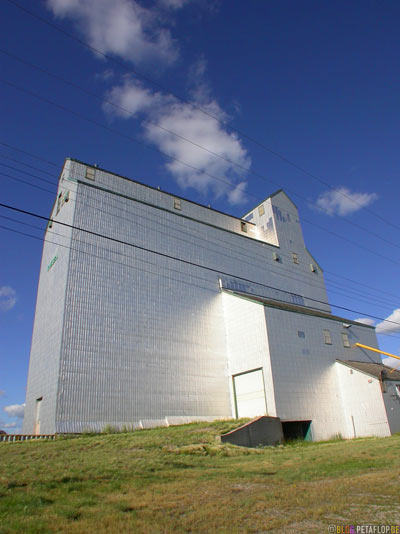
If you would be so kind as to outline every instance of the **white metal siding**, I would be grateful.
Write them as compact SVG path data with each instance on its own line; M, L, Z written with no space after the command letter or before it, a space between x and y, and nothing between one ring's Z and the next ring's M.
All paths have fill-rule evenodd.
M337 373L339 390L341 395L343 409L345 421L345 426L342 433L343 437L349 438L367 436L378 436L382 437L391 435L379 381L379 380L355 369L351 369L346 365L337 362L335 367Z

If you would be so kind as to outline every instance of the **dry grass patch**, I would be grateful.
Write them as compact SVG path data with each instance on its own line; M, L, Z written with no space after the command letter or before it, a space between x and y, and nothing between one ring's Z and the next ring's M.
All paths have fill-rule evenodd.
M183 533L234 533L299 532L327 532L328 524L400 523L400 498L398 488L400 469L400 435L382 439L367 439L326 443L299 443L273 448L248 449L220 443L219 435L239 423L234 420L115 434L86 436L49 442L0 443L0 534L23 533L117 534L121 532L138 534Z

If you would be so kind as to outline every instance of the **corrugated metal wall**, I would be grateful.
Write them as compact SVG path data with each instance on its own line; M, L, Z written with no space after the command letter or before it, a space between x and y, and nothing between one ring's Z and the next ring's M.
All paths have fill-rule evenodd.
M215 269L210 271L75 229L64 228L65 243L72 251L45 244L43 257L33 339L24 432L33 432L35 400L43 395L41 432L77 432L87 429L101 430L107 424L143 426L232 416L232 406L229 331L226 327L227 302L220 290L220 277L230 284L238 277L249 279L250 292L269 294L262 284L278 288L278 295L292 303L292 295L312 297L327 303L320 307L328 308L322 273L310 272L310 256L305 248L298 220L285 212L295 209L283 194L273 197L273 203L280 214L275 222L282 248L249 238L255 228L248 225L245 232L240 220L183 200L175 204L172 196L97 169L86 176L86 165L67 160L64 176L74 181L60 183L60 187L77 188L77 193L58 215L80 228ZM260 355L269 341L264 337L254 354ZM267 395L267 403L274 410L274 398L271 386ZM57 253L59 257L47 273L48 263ZM299 264L293 264L291 253L298 252ZM278 249L282 262L277 262L274 255ZM266 380L272 384L270 369ZM261 307L257 305L259 319Z

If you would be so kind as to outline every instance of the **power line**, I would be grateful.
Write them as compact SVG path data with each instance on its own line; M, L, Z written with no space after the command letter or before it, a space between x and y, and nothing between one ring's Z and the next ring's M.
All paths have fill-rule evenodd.
M282 270L291 274L298 274L281 267L278 270L272 269L273 274L290 279L296 282L301 282L306 281L307 285L325 291L325 286L323 282L311 283L310 279L299 273L298 277L292 276L282 273ZM205 250L210 251L237 261L241 263L245 263L253 267L254 267L254 257L252 256L252 261L248 262L240 258L236 258L227 254L221 253L221 248L226 248L217 243L214 244L218 245L218 250L214 250L200 246ZM78 204L86 205L95 210L125 221L134 222L128 219L109 212L97 207L92 206L86 202L80 202L74 199L70 199ZM47 192L52 195L56 193L54 192L18 178L0 172L0 174L7 177ZM378 297L374 296L376 306L384 308L392 307L397 305L392 302L386 302ZM158 229L157 230L151 229L153 230L178 240L193 245L193 234L186 234L192 239L189 241L162 231ZM8 167L51 184L52 185L56 185L48 180L36 176L24 171L5 165ZM347 297L348 295L334 290L330 288L330 292ZM139 220L146 219L153 223L153 220L145 216L141 215ZM358 295L364 296L362 293L351 290L346 290ZM356 298L352 298L361 302L369 302L362 298ZM138 222L134 223L138 226L142 226L145 228L149 228ZM279 253L282 257L291 258L283 253ZM265 262L265 258L260 258L260 264ZM247 250L244 255L249 258ZM380 301L382 303L377 305L376 300ZM101 203L113 207L113 205L105 203ZM66 190L71 191L71 190L64 186ZM185 233L180 229L179 228L180 233ZM138 202L135 198L131 200ZM338 287L337 283L334 287ZM342 289L340 285L338 289ZM197 238L204 240L200 237ZM82 185L86 185L83 182Z
M270 287L273 289L277 289L277 290L287 294L292 295L294 291L286 291L282 289L274 288L271 287L273 286L265 286L265 284L261 284L259 285L263 285L266 287ZM46 218L48 217L38 216L39 218L44 219L47 221L49 221L64 225L67 224L51 219ZM326 306L330 304L326 303L328 302L318 301L316 299L312 299L308 297L304 297L309 299L310 300L315 300L322 303ZM282 276L287 278L291 278L291 277L288 276L284 274L276 272L275 274L278 274ZM143 248L138 245L131 245L137 248ZM291 279L296 280L294 281L300 282L301 280L294 278ZM90 233L94 233L87 230L83 230L81 231L86 231ZM156 231L161 232L157 229L153 229L151 230ZM234 257L235 261L239 261L239 260L235 258ZM169 234L165 234L169 237L171 237ZM227 274L220 271L218 271L223 274ZM97 211L103 211L101 210L100 210L96 208ZM30 214L30 211L25 213ZM125 244L130 244L128 243L122 242ZM193 265L199 265L194 263L193 263ZM13 209L11 206L9 209ZM189 243L193 245L193 242ZM205 250L210 250L206 248L205 248ZM154 251L152 252L156 253L158 252ZM213 251L217 253L219 251ZM174 259L174 256L170 258ZM191 265L191 262L187 262L185 263L190 263ZM214 270L210 268L209 268L209 270ZM236 278L240 278L237 275ZM111 238L109 239L116 240L112 238ZM176 237L172 236L174 238L176 239ZM144 250L148 250L146 249L144 247ZM160 253L158 253L162 255L164 254ZM258 283L256 282L252 281L254 282L252 283ZM5 173L0 173L0 174L4 174ZM243 280L246 280L246 279L243 278ZM24 211L18 210L22 212ZM248 281L250 282L250 280L247 280ZM167 257L169 257L168 254ZM112 215L114 214L109 214ZM36 215L31 215L34 216ZM66 225L69 226L71 225Z
M284 290L230 273L214 268L174 256L125 241L107 236L106 235L63 222L50 219L51 222L70 228L87 233L96 237L98 237L143 251L149 252L158 256L180 262L216 274L231 277L246 282L258 285L265 288L287 294L292 296L292 293ZM400 326L400 323L392 321L370 314L366 314L358 310L354 310L349 308L331 304L332 307L373 318L382 321ZM31 216L39 219L49 221L48 217L43 216L35 213L2 203L0 203L0 206L5 208L22 214ZM308 300L325 305L327 303L310 297L304 297ZM309 306L301 306L305 308L314 309Z
M1 164L7 167L35 178L55 186L57 185L52 182L31 173L30 173L5 164ZM47 192L54 195L54 192L44 188L42 188L24 180L8 175L4 173L0 173L4 176L37 188ZM286 275L282 273L282 269L291 274L295 274L291 272L286 270L281 267L279 271L272 270L275 274L291 279L295 281L301 281L300 279L295 277ZM318 285L311 283L310 282L309 278L305 278L303 275L303 279L306 280L309 286L314 287L325 290L325 286L322 282ZM384 299L377 297L374 294L373 297L374 299L380 301L386 307L390 306L394 306L398 303L395 304L391 302L385 302ZM119 218L123 220L129 220L125 218L111 213L96 207L95 209L111 216ZM252 262L247 262L241 258L235 258L235 260L244 263L248 263L253 266L254 262L254 258L252 255ZM165 234L176 239L192 244L192 241L188 241L184 240L180 237L172 236L169 234ZM358 292L351 289L347 289L345 291L364 296L362 292ZM344 296L349 296L342 293L340 293L331 289L330 291L339 295ZM217 252L221 255L221 250L220 252L221 244L215 243L218 247L218 251L212 251ZM146 216L141 216L141 219L146 219L152 222L152 219L148 219ZM282 257L286 257L290 259L288 256L281 252L280 254ZM354 299L363 302L367 302L363 299ZM30 167L40 171L37 167L29 166ZM187 234L192 239L194 234ZM265 258L261 258L260 261L263 262L265 261ZM109 206L114 207L113 205L109 204L104 204ZM247 251L245 251L246 258L248 256ZM334 282L332 282L335 286L339 285ZM211 250L204 247L202 247L206 250ZM338 289L343 289L340 285ZM131 200L137 201L135 198ZM179 229L181 234L183 232ZM66 186L65 189L69 189ZM223 245L222 248L226 248ZM222 253L222 255L228 256ZM17 161L16 159L12 161ZM93 207L88 204L88 206ZM81 203L76 201L74 202ZM135 223L140 224L141 223ZM201 239L201 237L198 238ZM107 184L102 184L105 185ZM124 205L126 204L121 204ZM231 249L226 249L229 250Z
M59 165L43 158L42 157L22 149L1 141L0 144L1 145L7 148L9 148L15 151L28 155L33 158L41 161L58 168L60 166Z
M400 296L388 292L382 289L378 289L350 278L338 274L328 270L324 269L324 275L328 274L346 281L351 283L352 285L355 284L362 286L377 292L386 294L386 295L397 298L400 298ZM56 162L49 161L38 155L24 150L19 147L0 141L0 145L15 151L28 155L33 158L47 163L58 168L60 167ZM35 168L35 169L43 173L43 169ZM42 178L36 177L39 179L43 180Z
M224 180L183 161L168 154L160 150L130 136L95 120L85 116L60 104L54 102L33 92L6 80L0 79L1 82L29 95L34 97L65 112L67 112L85 121L93 124L118 135L128 140L139 144L145 147L146 149L157 152L170 159L178 162L211 178L222 182L232 187L232 183ZM361 249L397 265L399 262L390 257L385 256L354 241L344 236L340 236L336 233L314 222L309 221L302 217L303 222L312 225L312 226L337 237ZM259 198L249 193L245 193L247 196L255 198L259 202L261 202Z
M45 242L81 253L96 258L104 260L133 269L149 274L157 276L178 282L183 284L201 288L209 291L216 292L214 289L212 289L194 284L191 282L186 282L182 280L171 278L169 275L168 277L159 273L153 273L147 269L143 269L113 260L109 258L104 257L89 253L80 249L71 247L40 237L36 236L23 232L1 225L0 224L0 228L15 233L38 240L42 242ZM205 279L201 279L211 283L211 281ZM102 247L98 247L96 244L96 248L102 249ZM115 252L115 254L121 255L119 252ZM186 273L180 272L181 275ZM199 277L193 276L194 279ZM85 241L81 243L87 244ZM143 259L138 261L144 261ZM187 275L191 277L193 275ZM147 263L152 263L150 262L144 262Z
M391 297L400 298L400 296L389 292L382 289L378 289L374 287L356 280L347 277L333 272L326 269L324 269L324 275L330 275L341 279L351 283L352 285L355 284L362 286L377 292L382 293ZM59 166L58 164L52 161L49 161L37 155L10 144L0 141L0 145L15 151L28 155L33 158L58 168ZM42 169L34 168L41 172L47 172Z
M142 118L142 122L153 126L210 154L228 163L233 166L262 180L273 184L282 189L281 184L273 180L258 172L241 165L222 155L191 140L186 137L166 128L155 121ZM126 108L102 97L95 93L42 67L32 63L20 57L0 48L0 52L23 64L40 71L48 76L64 83L98 100L124 112L134 118L135 114ZM396 248L400 249L400 245L393 242L350 219L342 215L341 219L371 236L371 235ZM286 191L308 203L308 199L302 195L291 189L285 188ZM321 211L329 214L328 210L322 208L315 203L310 203ZM219 177L213 176L213 178L229 185L233 185L231 182L225 181ZM165 156L172 158L166 152L160 152ZM253 196L246 192L243 193L248 196ZM203 171L197 167L198 172ZM355 203L363 207L356 202Z
M181 283L188 285L190 285L211 291L216 291L206 287L165 276L159 273L155 273L124 263L115 261L103 256L99 256L77 248L67 246L60 243L51 241L42 237L35 236L10 228L0 225L0 228L28 237L30 237L40 241L50 243L71 250L77 251L83 254L108 261L126 267L150 274L158 276ZM162 269L175 272L193 278L215 285L212 281L192 274L188 274L171 268L159 265L143 259L136 258L123 254L119 251L111 251L114 254L130 259L155 266ZM110 253L110 249L108 249L81 240L77 238L69 238L52 230L50 233L66 239L70 239L84 245L89 245L90 247L94 247L98 250L103 250ZM43 231L42 227L37 226L9 217L0 214L1 218L36 229ZM388 333L379 333L380 336L399 338L400 336ZM286 302L276 298L277 302Z
M148 274L165 278L170 281L171 280L187 285L213 292L219 292L212 289L178 279L171 278L158 273L154 273L145 269L143 269L102 256L95 255L87 251L72 247L40 237L24 232L19 231L15 229L0 225L0 228L23 236L32 238L39 241L49 243L72 251L76 251L82 254L103 260ZM134 259L138 261L146 263L169 270L173 270L172 269L152 263L142 259L133 258L132 256L128 256L115 251L111 251L119 256L123 256L129 259ZM0 216L2 218L32 227L40 230L44 230L42 228L19 221L15 219L4 216ZM71 239L82 244L88 245L97 248L95 249L110 251L109 249L88 243L75 238ZM189 274L188 277L202 280L215 285L212 281ZM400 337L393 334L378 333L378 335L400 339ZM66 238L66 236L55 232L51 232L52 234ZM186 274L181 271L175 271L181 274ZM285 302L278 299L273 299L279 302ZM311 307L308 309L315 309Z
M398 295L393 294L381 289L375 288L366 284L363 283L333 272L324 269L324 275L328 274L337 278L340 278L352 284L356 284L370 289L379 293L383 293L387 295L392 296L400 300L400 296Z
M36 170L49 176L53 178L58 178L52 173L47 171L21 161L6 155L0 153L0 157L29 168L33 170ZM15 169L21 172L23 172L18 169ZM53 184L53 182L48 181L48 182ZM14 168L10 166L9 168ZM5 167L5 164L1 164L4 165Z
M215 289L212 289L178 279L173 278L157 273L152 272L147 269L141 269L137 267L88 252L75 247L70 247L54 241L23 232L19 231L15 229L0 225L0 228L5 230L51 244L87 255L95 258L100 259L148 274L161 277L169 280L214 292L216 292ZM215 285L211 280L202 278L192 274L187 274L181 271L177 271L167 267L158 265L143 259L134 258L116 251L111 251L114 254L138 261L142 263L146 263L160 268L176 272L187 276L191 278L195 278ZM76 238L71 238L72 241L76 241L81 244L88 245L99 250L103 250L110 252L110 250L103 247L82 241ZM0 216L2 218L41 230L44 230L42 228L5 216ZM400 337L390 333L380 333L377 335L394 338L400 338ZM66 238L66 236L52 231L51 234ZM286 302L278 299L273 299L279 302ZM310 309L315 309L311 307L307 307Z
M0 82L5 84L46 103L46 104L51 105L63 111L71 114L81 119L104 129L143 146L147 149L156 152L193 170L229 186L234 185L230 182L222 179L173 156L157 148L151 146L140 140L95 120L85 116L84 115L64 106L25 88L23 88L7 80L0 78ZM244 193L248 196L259 199L250 193Z
M111 252L115 254L138 262L143 263L157 267L161 269L177 273L190 278L194 278L209 283L213 283L208 279L200 277L192 273L188 274L182 271L161 265L156 264L142 258L138 258L124 254L119 251L110 250L110 249L84 241L75 237L70 237L56 232L51 229L49 232L51 235L55 235L68 240L74 241L80 244L89 246L90 247L94 247L99 250L102 250L108 253ZM0 215L0 218L33 228L38 230L43 231L42 227L33 225L13 218L2 215ZM83 250L52 242L54 244L58 245L85 253ZM118 262L119 264L131 267L134 267L124 263ZM38 238L45 242L49 242L46 238ZM93 256L99 258L108 259L100 256ZM161 275L159 275L169 279L171 278Z
M364 206L348 195L337 189L331 187L329 183L313 173L305 169L282 154L268 147L245 132L234 127L227 122L217 117L197 104L186 99L143 73L132 67L127 68L124 63L96 48L57 25L51 22L50 20L35 13L23 6L14 0L6 0L10 3L27 14L51 27L95 53L120 66L126 71L130 71L147 82L158 87L175 98L183 102L196 109L225 127L247 139L302 173L310 177L359 206L383 222L399 230L400 227L392 223L369 208Z

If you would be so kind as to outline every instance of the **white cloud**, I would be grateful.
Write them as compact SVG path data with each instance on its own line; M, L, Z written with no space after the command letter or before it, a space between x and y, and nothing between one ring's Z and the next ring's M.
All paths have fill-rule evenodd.
M115 104L105 103L102 109L109 115L127 119L140 114L149 121L157 122L163 130L149 123L143 123L143 134L146 140L175 160L167 162L166 167L182 188L192 187L204 194L211 190L216 197L226 196L231 204L243 203L247 181L243 178L250 166L250 158L237 135L227 130L221 123L188 104L180 102L170 96L149 90L135 80L125 76L123 83L114 86L107 95L107 100ZM116 55L135 64L171 65L178 57L178 46L165 25L174 23L172 17L166 13L165 8L175 10L182 8L190 0L155 0L150 7L145 7L136 0L47 0L47 6L55 16L72 20L78 26L86 42L103 53ZM201 56L191 69L188 77L191 98L206 111L224 122L229 118L212 97L210 86L205 82L206 60ZM110 80L113 73L106 70L102 78ZM174 131L178 136L171 135L168 131ZM211 152L219 154L222 158L215 156ZM191 139L192 145L184 139Z
M187 79L189 90L190 88L191 99L200 105L207 105L212 99L211 95L212 93L211 88L206 78L207 62L203 55L198 60L193 63L189 69Z
M191 0L158 0L158 3L162 6L167 8L178 9L182 8L183 6L187 4Z
M375 322L374 319L368 318L357 318L353 320L359 323L371 326L374 326Z
M392 314L388 316L385 320L381 322L376 325L376 334L400 332L400 308L394 310Z
M159 93L154 93L147 89L140 83L136 81L134 82L126 76L124 83L118 86L114 86L106 95L106 101L103 105L103 110L110 116L114 115L119 117L128 119L139 113L149 110L153 106L160 105L162 101L167 100Z
M104 106L105 112L124 118L128 118L141 113L147 121L143 123L144 137L172 159L165 166L183 189L191 187L204 194L211 190L217 198L225 195L231 204L243 203L247 183L243 177L250 166L250 158L237 135L226 130L221 122L207 115L189 104L179 102L172 97L149 91L136 81L126 78L122 85L114 87L107 95L107 100L113 103ZM215 100L202 90L202 108L223 122L228 118Z
M245 203L247 199L246 200L245 190L247 186L247 182L244 181L239 183L234 187L234 189L229 192L228 193L228 200L230 204L234 205L241 204Z
M111 69L105 69L104 71L96 74L95 77L96 78L105 81L107 81L113 78L115 75L114 71Z
M382 361L383 364L393 368L397 370L399 370L400 365L400 361L390 357L381 357Z
M319 209L331 216L335 215L343 216L351 214L369 205L377 199L378 195L375 193L363 193L351 192L347 187L341 187L334 190L323 192L317 199L316 204Z
M25 403L21 404L17 404L6 406L2 409L7 413L9 417L14 417L23 418L24 414Z
M145 129L145 137L164 152L176 159L168 162L166 166L182 188L192 187L205 194L210 187L218 198L232 189L233 178L243 175L243 171L237 169L236 164L249 169L250 161L246 152L236 135L228 132L215 120L189 105L180 103L177 103L164 107L157 118L157 122L164 130L152 125L146 124ZM212 101L213 114L215 114L216 103ZM170 134L166 130L172 131L180 137ZM225 159L216 156L211 153L217 153ZM219 115L222 116L222 111L218 109ZM191 140L190 144L186 139Z
M17 427L17 423L15 422L11 422L13 423L9 423L4 425L3 424L4 428L15 428Z
M78 26L85 40L92 46L103 53L110 53L137 64L156 61L165 64L171 64L177 59L178 51L176 43L167 29L161 27L159 12L155 9L147 9L134 0L47 0L47 5L56 17L73 19ZM184 3L176 0L175 4Z
M15 305L17 301L16 295L16 291L11 287L9 286L1 286L0 289L0 311L7 311L13 308Z

